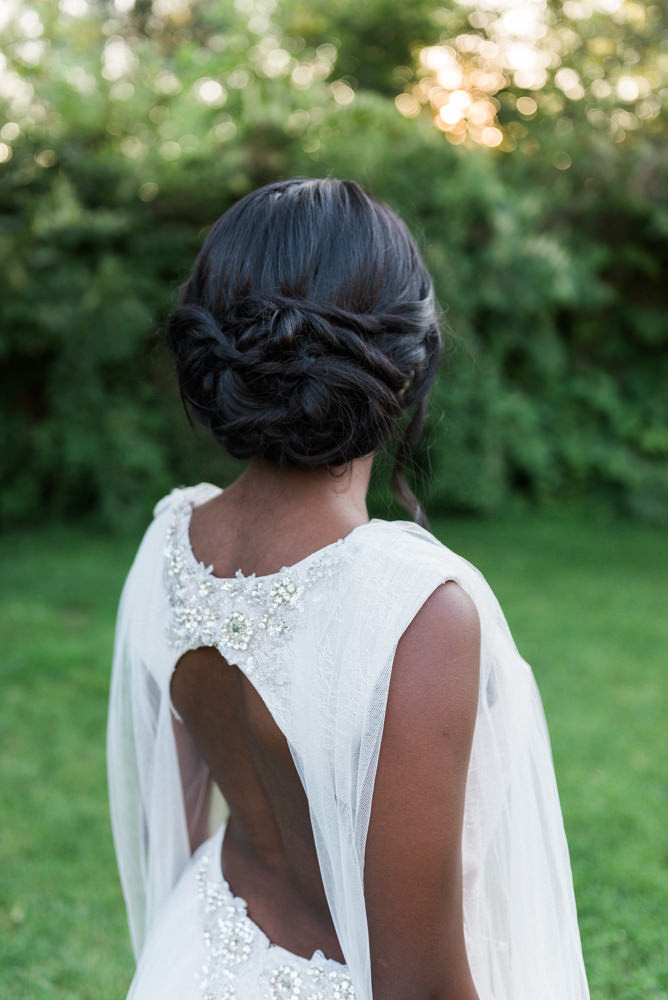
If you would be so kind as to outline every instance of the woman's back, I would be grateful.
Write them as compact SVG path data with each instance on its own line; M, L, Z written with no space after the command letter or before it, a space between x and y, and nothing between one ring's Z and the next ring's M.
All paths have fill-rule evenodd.
M233 892L247 901L249 913L272 941L308 958L318 949L331 958L345 962L330 915L321 878L306 797L286 739L259 694L237 667L229 665L218 651L209 647L187 652L177 666L171 684L172 700L230 809L223 846L223 870ZM279 503L260 504L256 488L247 491L240 480L224 494L194 509L190 522L189 537L194 556L220 578L233 578L239 569L246 576L269 576L343 537L367 519L349 508L336 512L307 502L301 510L281 510ZM272 478L271 470L265 470L265 478Z

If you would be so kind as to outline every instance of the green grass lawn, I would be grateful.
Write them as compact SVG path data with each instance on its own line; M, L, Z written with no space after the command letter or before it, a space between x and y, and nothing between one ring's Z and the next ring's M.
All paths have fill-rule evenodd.
M571 851L585 957L593 997L602 1000L668 1000L668 808L665 669L668 644L668 540L660 530L617 521L532 515L495 521L441 520L433 526L438 536L483 569L500 599L521 651L533 665L545 702ZM0 788L2 811L0 838L0 995L11 1000L113 1000L124 997L133 970L109 829L104 758L104 736L109 663L116 601L136 543L69 528L39 530L4 540L0 594L3 648L0 711Z

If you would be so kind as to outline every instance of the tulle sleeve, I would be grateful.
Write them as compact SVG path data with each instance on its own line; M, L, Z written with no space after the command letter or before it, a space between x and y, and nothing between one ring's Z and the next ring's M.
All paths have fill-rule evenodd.
M118 612L112 670L107 736L107 759L112 829L133 949L137 958L157 911L171 890L201 836L208 802L209 774L186 731L170 709L169 684L175 656L167 641L168 608L162 583L163 555L166 523L173 498L168 497L157 506L154 519L143 540L124 586Z

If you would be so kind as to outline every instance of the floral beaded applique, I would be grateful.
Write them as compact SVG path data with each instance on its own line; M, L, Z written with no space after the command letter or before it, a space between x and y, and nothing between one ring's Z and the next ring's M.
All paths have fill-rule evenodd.
M267 1000L355 1000L353 988L347 969L325 959L318 952L310 961L272 944L263 932L248 916L245 902L234 895L218 868L219 853L213 841L205 850L197 871L197 883L203 922L205 957L199 978L202 1000L242 1000L250 996Z
M203 927L206 955L201 971L200 986L203 1000L237 1000L235 984L240 967L249 962L255 935L255 927L247 916L242 901L235 899L225 883L219 884L209 878L209 870L212 860L206 851L197 873L198 892L203 914Z
M354 1000L354 990L348 974L337 970L328 970L311 965L304 969L294 964L281 964L270 976L267 1000Z
M305 593L330 574L339 561L337 549L341 542L335 543L295 567L282 569L277 573L266 577L246 576L238 571L233 579L213 576L212 568L197 561L190 546L188 528L192 504L186 499L178 505L167 533L165 548L165 581L172 614L168 637L171 645L183 651L201 646L214 646L230 661L241 666L249 676L258 671L263 673L264 653L270 654L276 643L285 641L292 635ZM266 663L272 662L269 654Z

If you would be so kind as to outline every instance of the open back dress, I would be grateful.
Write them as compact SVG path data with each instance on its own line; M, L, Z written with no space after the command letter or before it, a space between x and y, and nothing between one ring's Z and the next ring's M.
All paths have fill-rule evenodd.
M479 572L421 528L408 522L372 520L341 540L270 576L217 577L194 557L188 537L192 509L219 493L216 486L204 484L174 491L159 503L126 581L118 614L108 729L108 764L113 833L137 967L129 996L139 1000L373 1000L363 877L365 847L394 654L401 636L432 593L444 582L455 580L474 601L482 624L479 701L467 782L462 846L464 930L468 960L480 1000L584 1000L589 996L581 951L568 853L544 715L531 669L517 652L497 600ZM272 944L230 890L221 872L221 827L192 854L188 829L193 816L208 806L209 774L170 701L170 678L182 654L201 647L214 647L250 681L285 737L307 797L319 865L328 904L346 965L316 954L309 960ZM415 881L422 877L416 857Z

